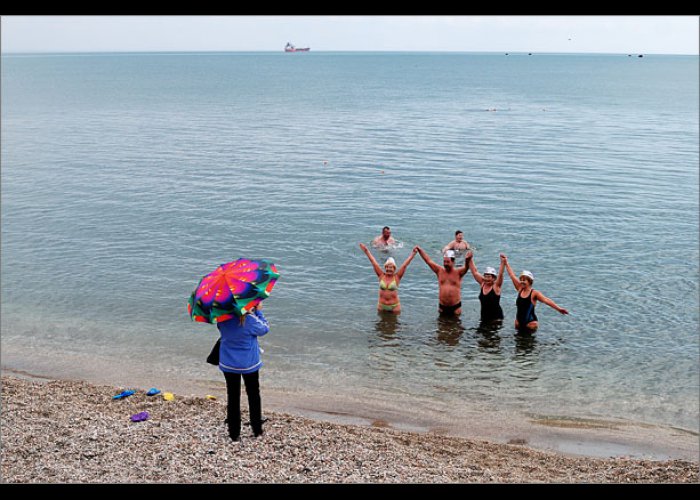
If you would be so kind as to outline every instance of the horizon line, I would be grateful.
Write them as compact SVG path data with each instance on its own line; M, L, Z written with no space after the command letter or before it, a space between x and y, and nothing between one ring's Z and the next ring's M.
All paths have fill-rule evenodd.
M456 50L450 49L428 50L373 50L369 49L363 50L354 50L341 49L337 50L320 50L300 52L300 54L321 53L422 53L487 54L501 54L508 55L512 54L543 55L647 55L670 56L698 56L700 53L633 52L564 52L550 51L516 50L509 51L503 50ZM254 53L287 54L283 49L252 50L239 50L213 49L211 50L112 50L90 51L73 50L65 51L22 51L8 52L0 51L0 56L18 56L27 55L31 56L42 55L105 55L128 54L192 54L205 53L209 54Z

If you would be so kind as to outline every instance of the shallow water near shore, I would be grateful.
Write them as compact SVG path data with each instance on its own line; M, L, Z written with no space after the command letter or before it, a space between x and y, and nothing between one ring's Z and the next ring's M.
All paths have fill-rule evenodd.
M273 329L260 343L265 350L264 382L269 393L327 395L358 404L378 398L416 412L539 414L594 419L620 419L698 431L699 358L698 321L698 58L652 55L635 61L622 56L550 55L506 58L495 54L309 54L291 59L283 54L144 54L2 57L2 366L51 374L108 375L112 383L222 381L219 371L203 362L217 336L215 327L190 322L185 302L201 277L219 264L242 256L270 258L282 275L264 309ZM463 317L451 322L437 318L437 280L418 256L409 267L400 289L403 313L397 318L376 315L377 281L357 242L368 243L387 224L404 246L393 251L399 266L416 243L434 258L459 228L475 249L475 264L497 266L499 251L507 254L516 271L525 268L536 274L535 287L572 313L563 317L541 303L536 310L542 324L535 336L517 336L512 328L516 291L505 281L502 302L506 318L501 328L485 329L479 325L478 285L467 275L463 284Z

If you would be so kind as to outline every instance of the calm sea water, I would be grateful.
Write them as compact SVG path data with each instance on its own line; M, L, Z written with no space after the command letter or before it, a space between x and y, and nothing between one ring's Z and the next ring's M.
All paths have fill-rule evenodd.
M203 364L217 330L189 320L185 302L201 277L221 263L240 257L270 258L282 274L265 309L273 330L264 340L264 387L340 395L395 396L433 407L503 409L560 415L619 417L698 430L699 357L698 126L698 57L680 56L549 55L326 53L236 53L3 56L2 62L2 353L49 353L45 370L60 370L62 355L98 355L115 373L129 361L175 377L223 380L217 369ZM402 316L394 321L376 316L377 280L358 243L370 241L387 224L404 246L394 252L400 264L417 243L435 259L458 228L475 248L475 264L497 266L499 252L505 252L516 270L532 270L536 287L572 313L564 317L542 304L536 309L542 326L532 338L514 335L515 291L506 280L501 301L507 318L501 329L479 329L478 287L469 274L463 284L463 316L447 323L437 317L437 281L418 256L401 283Z

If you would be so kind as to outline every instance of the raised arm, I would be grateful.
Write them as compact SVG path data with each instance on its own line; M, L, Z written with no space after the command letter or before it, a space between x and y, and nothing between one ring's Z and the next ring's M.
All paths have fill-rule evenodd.
M438 273L441 268L441 267L434 262L430 258L425 252L423 249L418 246L414 247L414 249L419 253L421 257L434 273L438 274Z
M408 266L415 256L418 251L415 247L407 259L406 259L397 272L397 276L399 280L401 280Z
M495 284L496 289L497 287L497 293L499 293L503 283L504 277L505 259L505 255L501 254L500 264L498 273L497 278Z
M465 262L464 266L457 268L460 277L462 277L469 271L473 255L471 251L469 251L465 256Z
M501 253L500 255L502 262L502 264L506 266L505 267L511 279L516 290L520 290L520 283L517 276L516 276L511 267L506 256L505 255Z
M359 242L359 246L366 255L370 261L372 265L377 276L380 277L384 274L381 268L378 263L365 244Z
M534 291L533 295L535 299L546 304L554 309L560 313L564 315L568 315L569 311L559 306L552 300L545 296L542 292L538 291Z
M480 284L480 285L483 284L483 277L478 271L474 261L473 257L469 260L468 264L474 278L476 282Z

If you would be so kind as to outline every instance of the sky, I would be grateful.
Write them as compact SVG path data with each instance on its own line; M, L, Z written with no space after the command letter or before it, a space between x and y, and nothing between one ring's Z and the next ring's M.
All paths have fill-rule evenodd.
M483 15L325 16L179 16L157 15L125 16L27 16L11 15L0 18L0 49L3 54L55 52L242 51L281 51L287 42L316 51L446 51L469 52L547 52L570 53L699 54L700 17L687 15L661 16L512 16Z

